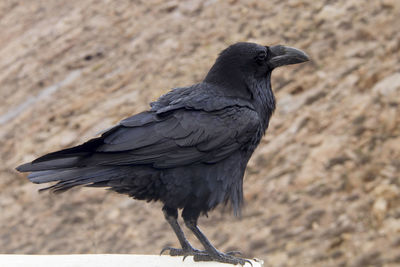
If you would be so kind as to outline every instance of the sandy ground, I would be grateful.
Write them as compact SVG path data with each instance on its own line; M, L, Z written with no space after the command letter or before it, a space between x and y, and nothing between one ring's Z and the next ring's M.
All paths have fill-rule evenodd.
M28 183L25 176L14 171L15 166L48 152L80 143L125 117L148 108L148 103L174 87L200 82L220 50L237 41L251 41L267 45L284 44L305 50L314 59L311 63L279 69L273 74L273 85L278 105L267 134L249 164L244 185L246 205L241 218L235 218L228 210L220 208L200 220L200 226L217 247L223 250L242 250L245 256L264 259L266 266L400 266L400 30L400 2L396 0L369 1L365 0L331 1L292 0L288 1L114 1L74 0L19 1L7 0L0 3L0 173L0 253L64 254L69 253L115 253L156 254L165 245L177 246L178 242L162 216L160 203L144 203L100 189L75 189L61 195L37 194L39 186ZM200 245L190 236L194 244Z

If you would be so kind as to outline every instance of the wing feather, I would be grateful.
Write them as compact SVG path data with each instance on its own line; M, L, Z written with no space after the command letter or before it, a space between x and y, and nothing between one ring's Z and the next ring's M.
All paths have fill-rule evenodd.
M103 165L117 165L148 164L158 168L168 168L201 162L215 163L225 158L238 149L244 146L254 135L259 125L257 114L248 108L234 106L214 112L180 109L162 119L156 119L152 122L147 122L145 126L128 127L124 126L110 134L104 140L104 144L97 148L98 154L88 158L88 164L93 161Z

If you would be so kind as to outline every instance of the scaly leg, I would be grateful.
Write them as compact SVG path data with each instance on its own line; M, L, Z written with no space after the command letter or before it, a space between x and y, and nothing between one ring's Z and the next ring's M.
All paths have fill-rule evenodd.
M192 247L191 245L186 238L182 230L177 221L178 214L177 209L169 208L165 206L163 208L163 212L166 219L174 231L179 241L182 248L182 249L175 248L171 247L166 247L161 250L160 254L161 254L166 251L168 251L171 256L186 256L198 254L202 254L205 253Z
M224 263L235 264L233 265L239 264L243 265L248 261L252 266L252 263L248 260L233 256L240 253L234 252L223 253L217 250L210 242L197 226L197 220L199 216L199 213L191 210L184 209L182 216L184 220L186 226L190 229L205 248L205 252L201 253L197 253L193 256L195 261L215 261Z

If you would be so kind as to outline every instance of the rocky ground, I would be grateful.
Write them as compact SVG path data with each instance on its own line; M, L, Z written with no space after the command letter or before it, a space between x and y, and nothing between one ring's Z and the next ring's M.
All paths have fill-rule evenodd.
M6 0L0 2L0 158L0 253L158 253L163 246L179 244L163 218L159 204L139 202L104 190L82 188L61 195L37 194L38 186L28 183L25 176L14 171L15 166L48 152L80 143L123 118L147 108L148 103L173 87L192 84L201 80L221 49L236 41L252 41L264 44L284 44L304 49L314 60L310 63L280 69L274 72L273 83L278 105L266 136L249 164L244 187L246 205L242 218L238 219L222 208L201 219L200 226L220 250L242 250L245 256L262 258L267 266L400 266L400 36L400 0L360 1L356 0L220 1L133 1L57 0L27 1Z

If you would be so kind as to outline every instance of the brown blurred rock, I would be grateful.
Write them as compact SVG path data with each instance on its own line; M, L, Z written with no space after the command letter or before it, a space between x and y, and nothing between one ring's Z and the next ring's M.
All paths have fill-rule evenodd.
M400 93L400 72L398 72L386 77L377 83L372 89L373 92L376 92L381 94L385 96L388 96L394 94L395 92Z
M0 154L2 161L0 172L0 253L120 253L155 254L165 245L177 246L178 242L164 219L158 203L144 203L102 190L85 188L58 195L38 194L36 190L43 187L28 183L24 175L16 173L14 167L45 153L83 142L126 117L148 108L148 104L173 87L189 85L201 80L221 49L236 41L253 41L267 45L284 44L304 49L313 60L309 63L275 70L271 83L276 93L277 107L266 135L251 161L244 183L245 203L242 219L233 219L227 209L219 208L200 221L201 226L220 250L243 250L245 256L263 258L268 266L396 266L399 262L399 245L400 193L400 73L398 52L400 47L399 15L400 0L368 1L321 1L301 0L279 1L127 1L72 0L68 1L0 1ZM201 248L192 236L188 236L195 246Z
M388 209L388 201L381 197L379 198L377 198L374 203L372 209L373 214L375 215L378 220L382 220L386 216Z

